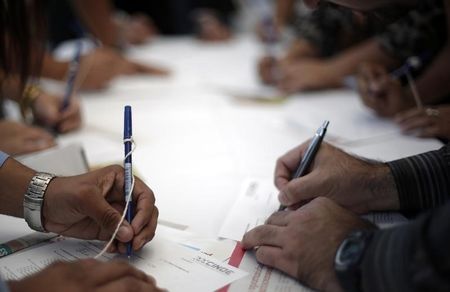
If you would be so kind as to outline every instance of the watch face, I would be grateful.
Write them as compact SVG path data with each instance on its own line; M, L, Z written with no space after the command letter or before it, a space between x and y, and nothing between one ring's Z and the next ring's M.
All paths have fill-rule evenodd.
M341 266L339 267L344 268L355 263L359 260L361 253L364 248L364 242L359 238L348 238L340 248L338 251L336 258L336 265Z

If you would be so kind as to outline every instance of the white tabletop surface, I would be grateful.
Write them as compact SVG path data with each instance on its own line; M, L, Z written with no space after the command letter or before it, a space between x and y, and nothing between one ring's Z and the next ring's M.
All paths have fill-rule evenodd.
M256 60L262 55L263 49L252 37L241 36L223 44L207 44L188 38L163 38L141 47L131 48L128 54L133 59L167 66L174 73L168 78L143 76L119 78L107 91L80 94L84 116L84 127L78 132L63 136L59 140L62 145L77 141L84 145L90 163L95 165L121 161L123 157L122 141L123 121L123 107L128 104L133 107L133 132L137 147L133 157L133 162L140 175L154 191L161 219L188 226L189 230L202 236L214 238L239 192L242 182L248 177L261 177L271 180L276 159L285 152L312 136L319 124L310 125L304 120L314 111L322 112L331 121L330 132L342 133L347 126L361 133L375 131L371 124L352 122L353 117L357 120L361 115L366 115L381 127L390 129L385 134L369 139L341 142L340 146L351 152L372 158L389 160L440 148L440 142L403 136L397 133L396 126L379 120L358 106L358 97L350 91L341 91L295 95L282 103L243 102L229 95L230 91L243 91L262 90L256 76ZM0 216L1 227L0 243L30 232L22 219ZM346 102L336 102L338 97Z

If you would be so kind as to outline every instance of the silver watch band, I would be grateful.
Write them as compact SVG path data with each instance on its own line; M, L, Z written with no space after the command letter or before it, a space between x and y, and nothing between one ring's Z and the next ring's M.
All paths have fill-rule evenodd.
M53 174L41 172L37 172L31 180L28 187L27 191L24 196L24 217L27 223L31 229L41 232L46 232L46 231L42 223L42 209L44 198L45 193L49 183L56 176Z

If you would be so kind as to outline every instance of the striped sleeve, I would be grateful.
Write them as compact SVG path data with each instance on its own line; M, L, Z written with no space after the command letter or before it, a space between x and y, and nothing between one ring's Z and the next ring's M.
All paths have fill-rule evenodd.
M402 210L423 210L443 205L450 197L450 145L449 144L436 151L429 152L414 156L394 161L388 163L394 178L399 195L400 205Z
M450 291L450 245L450 202L434 210L407 224L395 228L380 230L375 232L364 254L361 266L361 290L367 292L383 291L387 292L394 291Z

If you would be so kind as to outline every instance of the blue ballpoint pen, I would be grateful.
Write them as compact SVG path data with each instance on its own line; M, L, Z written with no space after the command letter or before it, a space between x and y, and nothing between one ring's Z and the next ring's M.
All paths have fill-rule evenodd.
M126 202L128 200L127 196L131 195L131 191L133 179L132 168L132 157L131 153L132 149L132 111L131 106L126 105L124 109L124 147L125 151L124 170L124 192ZM131 197L128 207L126 217L126 219L130 224L132 220L132 197ZM130 241L126 245L126 250L128 259L130 259L132 254L132 245Z
M292 179L298 178L305 175L309 167L314 159L316 154L319 149L327 130L328 124L329 126L329 121L325 120L322 125L316 132L314 137L310 143L296 171L292 177ZM284 210L286 207L287 206L280 205L278 212Z
M61 111L64 111L70 104L70 99L73 93L75 81L76 77L78 73L82 48L82 41L78 40L76 44L76 48L75 55L73 60L70 64L69 66L67 83L65 93L63 99L63 103L61 107Z

